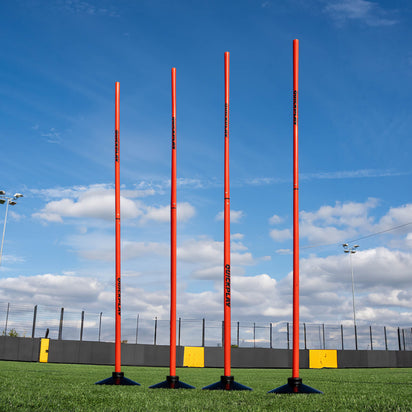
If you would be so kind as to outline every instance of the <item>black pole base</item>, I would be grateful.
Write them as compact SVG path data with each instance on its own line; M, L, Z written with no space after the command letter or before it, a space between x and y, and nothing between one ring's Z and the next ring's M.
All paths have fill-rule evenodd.
M185 383L179 380L179 376L167 376L165 381L159 383L151 386L148 388L153 389L195 389L195 387Z
M139 385L140 387L140 384L129 379L125 377L123 372L112 372L112 377L99 381L94 384L99 385Z
M287 394L322 394L324 393L309 386L303 384L301 378L288 378L288 382L287 384L274 389L269 391L268 393Z
M251 388L234 381L234 377L232 376L221 376L221 380L215 383L209 385L202 388L204 390L245 390L252 391L252 389Z

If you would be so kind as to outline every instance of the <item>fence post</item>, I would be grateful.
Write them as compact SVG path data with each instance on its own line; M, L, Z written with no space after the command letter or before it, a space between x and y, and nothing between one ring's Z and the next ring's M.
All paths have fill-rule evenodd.
M401 348L401 340L400 333L400 329L398 326L398 341L399 351L403 350Z
M156 343L157 341L157 317L155 317L154 330L154 345L158 344Z
M343 330L343 326L341 323L341 349L344 350L344 339Z
M239 321L237 321L237 344L238 348L240 344L240 338L239 340L240 335L239 333L240 325Z
M372 331L372 327L370 324L370 342L371 350L373 350L373 338Z
M137 314L136 329L136 339L135 343L137 344L138 340L138 334L139 318L139 314Z
M7 332L8 322L9 313L10 303L8 303L7 308L6 316L5 329L5 336L7 336Z
M81 342L83 338L83 334L84 320L84 311L82 311L81 316L81 320L80 335L80 340Z
M306 332L306 323L303 323L304 329L304 347L305 351L307 349L307 345Z
M289 322L287 322L287 349L290 349L290 345L289 332Z
M58 336L58 340L62 340L63 323L64 312L64 308L62 306L61 311L60 318L59 329Z
M222 340L222 347L224 347L224 319L222 322L221 334L222 332L221 342Z
M253 335L254 349L256 346L256 338L255 333L256 335L256 330L255 321L253 324Z
M384 331L385 347L386 352L388 349L387 339L387 335L386 326L384 326Z
M206 346L205 345L205 318L203 318L202 321L202 347Z
M178 346L181 346L181 319L179 316L178 325Z
M99 319L99 326L98 339L99 343L101 339L101 332L102 316L102 312L100 312Z
M403 350L406 350L405 337L404 331L406 330L402 329L403 344Z
M323 347L324 351L326 349L325 334L325 325L323 322L322 327L323 343Z
M34 308L33 317L32 334L32 338L36 337L35 336L35 331L37 315L37 305L35 305Z
M270 346L271 350L273 347L272 334L273 326L272 328L272 323L270 323Z
M358 350L358 346L357 331L357 327L355 323L354 327L355 339L355 349Z

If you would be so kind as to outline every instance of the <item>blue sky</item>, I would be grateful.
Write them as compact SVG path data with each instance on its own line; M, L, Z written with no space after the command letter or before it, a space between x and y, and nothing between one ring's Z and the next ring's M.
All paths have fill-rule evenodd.
M410 325L412 310L412 221L410 140L412 51L410 45L412 8L409 1L332 0L234 1L106 1L54 0L46 2L20 0L1 3L0 94L1 190L24 193L16 206L10 207L0 275L0 301L61 305L108 313L113 308L114 252L114 83L119 80L121 89L120 149L121 153L123 310L148 318L168 318L169 289L170 109L170 68L177 68L178 217L178 316L192 318L222 319L223 235L223 110L224 98L223 57L226 50L231 52L230 128L231 166L233 320L280 321L291 320L292 128L292 39L300 39L300 119L301 321L351 324L352 314L350 264L340 244L353 240L361 246L353 257L358 321L363 323ZM399 226L396 230L363 238ZM1 224L5 209L0 208Z

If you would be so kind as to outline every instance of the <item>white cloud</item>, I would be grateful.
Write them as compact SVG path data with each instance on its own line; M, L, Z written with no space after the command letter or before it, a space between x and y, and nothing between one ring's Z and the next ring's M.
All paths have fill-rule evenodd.
M405 240L406 241L406 245L410 248L412 248L412 233L408 233Z
M277 254L284 255L289 255L293 253L291 249L278 249L274 252Z
M68 12L74 14L90 16L100 16L119 17L119 11L113 6L106 7L102 6L98 3L98 5L88 2L84 0L63 0L59 2L54 6Z
M199 240L193 240L187 241L177 249L177 255L180 260L184 262L197 263L211 263L220 264L223 258L223 242L219 242L208 239L203 239Z
M63 222L63 218L94 218L106 220L114 220L114 190L99 186L91 187L87 190L78 190L74 195L71 189L67 192L76 198L64 198L60 200L51 201L39 212L33 214L33 217L50 222ZM141 207L139 203L127 198L121 195L121 217L126 219L131 218L136 218L142 214Z
M357 317L359 324L393 325L395 323L409 325L412 314L412 291L410 285L410 268L412 264L412 254L379 248L357 252L353 257ZM314 256L300 260L300 304L301 322L311 322L333 324L352 324L352 303L350 265L346 254L322 258ZM90 310L103 311L112 314L113 283L104 281L105 277L76 276L72 271L64 275L49 274L26 277L0 279L0 301L12 301L18 304L29 303L43 305L68 306ZM292 272L278 281L268 274L244 275L242 268L234 266L232 273L232 319L268 322L290 321L292 314ZM201 259L191 278L214 281L214 289L188 292L186 283L179 283L178 307L181 318L220 319L222 312L222 267L221 244L203 239L192 244L192 249L186 244L186 260ZM139 313L142 318L151 319L155 316L168 320L169 293L168 283L157 282L157 289L147 290L141 280L149 275L144 271L139 273L133 272L123 278L123 309L128 313ZM167 254L168 249L166 245L146 243L128 245L135 247L134 256ZM198 251L196 255L192 256L192 251ZM219 260L215 265L213 259Z
M269 224L272 225L278 224L283 222L284 220L285 219L281 217L275 214L275 215L272 216L269 220Z
M333 0L327 2L324 11L330 15L336 21L341 24L349 20L359 21L365 23L370 26L389 26L398 23L395 19L388 18L389 13L383 9L375 2L364 0Z
M20 214L19 214L13 211L14 210L9 210L9 212L8 213L10 218L16 221L19 221L25 218L27 216Z
M170 245L165 243L149 242L140 242L124 241L122 244L122 257L125 259L133 259L139 257L145 257L153 255L168 257L170 253Z
M231 240L234 241L238 241L243 239L244 238L244 234L238 233L233 233L235 234L231 234Z
M114 217L114 207L115 203L114 190L110 185L100 184L86 186L76 186L72 188L57 188L42 190L31 190L32 193L49 199L60 199L49 201L42 210L33 214L32 216L43 221L50 222L62 223L65 218L89 218L113 221ZM152 188L143 188L139 186L133 190L122 189L120 201L121 219L140 219L141 222L153 221L158 222L168 222L170 219L170 205L160 207L148 206L144 204L139 200L131 200L134 199L153 195L157 192ZM187 202L177 204L177 217L178 221L185 222L192 218L195 214L195 208Z
M246 246L241 242L236 241L232 241L231 244L231 251L234 252L244 251L248 250L247 246Z
M170 221L170 208L169 204L164 206L158 207L150 207L152 206L147 207L145 215L142 221L145 222L150 220L160 222L166 222Z
M182 262L198 264L205 264L217 266L223 263L223 242L215 241L211 239L202 239L198 240L189 240L182 244L177 250L178 259L182 261ZM236 252L231 252L231 264L240 266L245 265L252 265L254 262L251 252L242 253Z
M230 210L230 219L231 223L239 223L245 215L245 214L243 211L239 210L240 211ZM219 221L224 220L224 211L220 211L216 216L216 218L215 219Z
M412 204L406 204L399 207L391 207L386 215L381 218L376 228L380 230L384 230L392 227L401 225L405 225L412 222ZM408 228L404 229L408 231Z
M372 293L368 295L368 300L370 305L378 306L399 307L412 308L412 291L407 291L398 289L394 289L387 293Z
M412 267L412 254L404 252L391 250L382 247L365 250L359 250L356 254L352 255L355 283L357 291L363 293L377 290L382 287L393 288L398 289L403 287L407 289L410 283L410 267ZM344 284L350 285L351 279L351 269L348 255L342 253L336 256L330 256L325 258L313 257L302 259L300 265L303 276L307 276L308 283L307 288L329 288L331 282L335 285L335 289Z
M0 300L6 300L15 302L53 305L62 305L63 301L67 305L74 303L79 302L83 305L90 301L92 302L97 300L100 293L103 289L103 284L93 278L85 278L74 276L70 276L50 274L45 274L28 277L21 276L13 278L0 279Z
M224 267L222 261L222 264L218 266L209 267L198 269L192 272L191 277L195 279L208 280L215 280L219 281L220 279L223 283ZM235 266L231 265L231 273L232 277L235 276L244 276L245 272L244 268L240 266Z
M339 243L345 239L354 237L358 233L354 230L341 230L331 226L327 227L322 227L316 226L310 223L302 222L300 226L300 237L302 238L306 237L310 243L316 244L329 243Z
M170 221L170 204L165 206L155 207L147 207L144 215L141 220L142 222L153 221L164 223ZM186 202L181 203L177 203L177 220L181 222L185 222L189 220L195 216L196 212L194 207L190 204Z
M368 213L371 209L376 208L379 203L378 199L373 198L369 198L366 202L362 203L358 202L344 202L344 203L337 201L334 206L325 205L321 207L315 212L300 211L300 217L301 221L307 223L314 223L319 222L323 225L331 224L340 225L345 225L353 227L368 223Z
M26 261L26 259L20 256L11 255L5 254L3 254L1 259L2 265L0 265L0 271L1 271L5 270L4 265L4 263L21 263Z
M221 278L222 278L223 269L223 265L219 265L219 266L208 267L196 270L192 273L193 278L207 280L215 280Z
M272 229L270 232L270 235L272 239L276 241L281 242L285 240L292 239L292 233L290 229L284 229L280 230L276 229Z
M307 238L310 243L317 244L326 244L338 243L359 237L366 236L383 231L390 230L398 226L404 226L397 229L393 234L406 234L410 228L408 226L412 221L412 204L408 204L397 207L390 208L388 212L376 222L371 213L379 204L379 200L374 198L370 198L364 202L335 202L334 206L324 205L314 212L300 211L300 238ZM399 241L396 245L400 248Z

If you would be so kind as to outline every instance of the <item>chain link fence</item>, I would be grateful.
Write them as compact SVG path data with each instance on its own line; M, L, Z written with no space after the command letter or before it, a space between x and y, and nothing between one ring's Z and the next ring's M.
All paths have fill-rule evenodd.
M29 305L0 302L0 326L3 335L38 338L47 336L52 339L98 341L113 342L115 321L113 315L89 312L43 305ZM375 350L412 350L412 328L402 328L394 326L359 325L340 325L301 323L300 328L300 349ZM291 349L293 338L292 324L288 322L232 322L231 327L232 345L240 347L271 348ZM153 319L144 319L125 312L122 316L122 342L161 345L169 345L169 320ZM203 319L179 319L177 321L177 345L182 346L223 346L223 322Z

